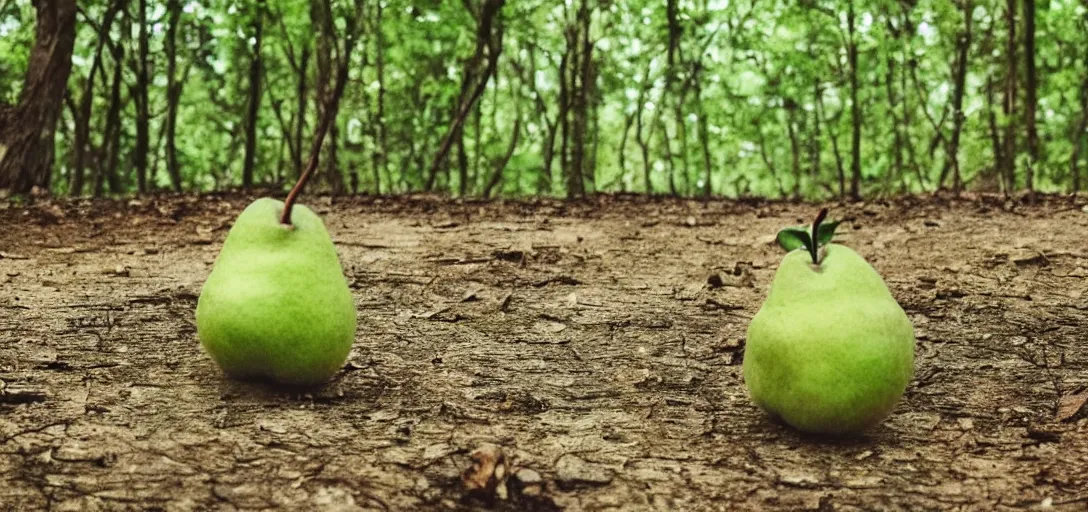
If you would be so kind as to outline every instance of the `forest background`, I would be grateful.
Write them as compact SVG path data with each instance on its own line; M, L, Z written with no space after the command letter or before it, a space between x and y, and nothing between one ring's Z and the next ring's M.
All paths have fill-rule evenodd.
M1013 193L1080 191L1088 132L1088 0L665 0L380 1L88 0L0 0L0 194L24 194L35 190L74 196L264 188L287 190L302 169L343 52L344 32L359 11L359 45L348 56L348 83L326 140L315 185L328 193L392 194L435 191L456 196L581 196L603 191L694 196L822 198L965 190Z

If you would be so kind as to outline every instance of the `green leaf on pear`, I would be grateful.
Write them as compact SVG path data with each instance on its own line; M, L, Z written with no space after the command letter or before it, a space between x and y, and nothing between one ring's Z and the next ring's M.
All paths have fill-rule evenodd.
M837 227L842 221L831 221L819 225L817 237L819 246L825 246L833 241Z
M812 243L811 237L806 228L802 227L790 227L779 230L776 240L780 247L789 252L801 248L809 249Z
M777 244L788 252L803 248L811 255L814 264L819 264L819 248L832 242L837 228L841 221L824 222L828 212L828 208L822 208L811 226L802 226L788 227L779 231L776 237Z

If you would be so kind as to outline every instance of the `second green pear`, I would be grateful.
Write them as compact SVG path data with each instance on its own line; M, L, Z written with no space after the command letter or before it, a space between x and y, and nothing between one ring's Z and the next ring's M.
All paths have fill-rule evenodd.
M214 361L231 377L248 380L257 379L295 386L317 385L327 380L342 367L351 349L357 323L354 302L332 241L320 217L302 205L294 206L291 225L280 224L284 203L269 197L252 202L240 215L231 229L199 297L196 313L196 321L201 344Z
M828 244L820 264L814 264L811 254L802 248L788 252L777 271L765 302L750 323L743 362L743 377L753 401L763 409L799 430L812 433L837 435L858 433L881 422L891 411L902 396L912 376L915 341L912 324L879 275L860 255L844 245Z

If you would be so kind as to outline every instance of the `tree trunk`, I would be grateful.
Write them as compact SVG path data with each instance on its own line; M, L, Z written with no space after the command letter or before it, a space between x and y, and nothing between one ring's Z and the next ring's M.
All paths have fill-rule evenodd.
M1004 171L1004 164L1003 145L997 119L995 110L994 91L995 86L992 77L987 77L986 92L987 118L993 154L993 172L997 182L1004 184L1003 188L1005 188L1007 194L1007 176Z
M1083 148L1085 144L1085 133L1088 128L1088 74L1086 74L1082 84L1080 95L1080 118L1072 135L1072 142L1073 148L1070 163L1070 172L1072 180L1072 193L1075 195L1079 193L1081 188L1081 180L1079 166L1079 162Z
M460 197L464 197L467 193L468 169L468 160L464 137L464 126L462 125L455 138L457 149L457 157L459 184L459 193ZM452 182L448 178L447 182L452 192Z
M893 182L898 180L902 183L904 172L903 149L903 124L898 118L897 108L900 100L897 94L895 77L897 69L897 63L892 53L889 53L885 59L886 67L885 84L888 97L888 105L887 110L891 124L893 146L891 150L893 157L893 171L886 173L885 184L885 191L890 190ZM898 45L899 43L901 30L895 27L889 18L886 24L888 30L892 32Z
M570 185L570 146L571 134L570 111L572 106L570 82L568 76L573 63L576 59L575 50L569 39L569 28L564 34L566 44L563 56L560 61L558 82L558 101L561 106L560 115L557 119L561 136L559 156L560 168L564 178L564 188L568 189L568 196Z
M710 142L707 114L702 93L703 92L701 78L702 68L700 62L696 61L696 66L693 71L694 75L693 83L698 119L698 135L703 159L704 171L703 197L709 199L713 194L712 171L712 161L709 146Z
M965 115L963 111L963 103L969 54L972 37L972 28L973 8L971 0L965 0L963 8L965 26L958 39L957 46L956 67L954 77L954 87L952 100L953 128L947 150L945 167L942 171L938 185L939 188L943 186L948 169L951 168L953 173L953 190L955 195L959 196L962 184L962 177L958 156L959 147L962 130L965 120Z
M299 65L297 71L298 78L297 83L297 113L295 118L294 135L296 154L295 165L296 173L296 177L300 177L303 171L302 148L303 134L306 123L306 112L308 103L307 98L309 93L307 79L311 49L308 43L302 48Z
M175 192L182 192L182 182L179 164L177 158L177 148L176 137L179 102L190 67L187 67L180 81L176 75L177 53L177 34L182 13L182 5L181 0L167 0L168 23L165 44L165 51L167 58L167 109L165 123L165 149L168 174Z
M494 190L502 181L503 174L516 149L518 142L521 129L521 110L520 101L515 98L515 109L514 124L510 142L504 155L495 164L490 178L483 191L484 198L490 198Z
M652 86L650 80L651 66L647 65L640 87L636 105L635 122L636 127L635 138L636 142L639 146L643 164L644 192L648 195L653 195L654 191L651 178L651 170L648 144L652 134L643 139L644 127L645 124L643 119L645 108L646 98Z
M308 162L298 181L289 193L285 201L285 208L280 220L282 224L291 224L291 209L306 186L308 181L316 171L318 167L325 136L335 126L338 109L347 81L351 55L359 37L356 28L362 22L363 8L363 0L355 0L354 15L346 21L345 40L343 50L336 69L335 82L327 97L321 102L319 110L324 114L319 118L313 137ZM329 9L329 21L331 26L331 9ZM329 7L330 3L325 3L325 7ZM336 143L330 144L335 149ZM327 34L332 35L331 31Z
M1008 35L1006 43L1006 71L1003 110L1005 116L1003 155L1002 168L1007 186L1006 193L1010 193L1016 189L1015 164L1016 142L1015 104L1017 88L1016 20L1016 0L1007 0L1006 9L1006 16Z
M483 101L478 101L474 109L473 122L473 155L471 169L471 173L467 165L460 168L461 175L459 185L460 190L458 194L462 197L467 196L470 190L474 189L474 185L479 175L479 169L482 156L482 131ZM463 150L463 138L460 142Z
M258 129L261 94L262 70L263 66L262 55L262 47L264 16L264 0L258 0L255 6L252 25L254 39L248 77L248 85L245 150L242 179L243 179L242 188L249 191L253 186L258 140Z
M818 112L814 107L811 120L811 127L808 131L808 137L807 146L809 161L809 172L810 178L814 184L821 184L822 166L822 149L821 142L822 132ZM813 87L813 105L815 105L815 95L819 94L820 88L819 82L815 81Z
M828 119L823 100L823 91L819 89L816 93L817 121L823 123L827 128L827 132L831 141L833 154L835 159L838 182L838 190L840 198L846 198L845 173L844 163L838 143L837 130L834 129L834 120L838 118L841 113L835 116L835 119Z
M1025 100L1026 104L1024 109L1028 148L1031 159L1026 169L1026 186L1029 192L1029 200L1034 200L1034 170L1041 157L1041 151L1036 119L1038 102L1037 95L1038 86L1035 57L1035 16L1036 12L1035 0L1023 0L1024 18L1024 57L1026 68Z
M910 100L910 95L908 92L907 78L908 72L905 69L900 71L900 91L902 91L901 106L901 110L902 114L901 118L903 125L903 141L907 152L908 165L918 180L919 185L924 192L927 188L927 182L918 163L917 154L915 147L913 133L913 110ZM908 64L908 54L909 50L904 46L901 50L905 65ZM904 29L908 28L904 23Z
M344 193L345 185L343 176L338 170L337 152L338 144L338 125L336 119L338 112L325 112L325 108L333 108L329 98L332 93L332 74L336 65L334 51L337 38L333 18L333 9L331 0L311 0L311 18L313 26L317 32L317 78L315 84L315 90L318 119L324 119L331 114L327 131L328 143L324 147L327 154L325 159L324 178L331 194L336 195ZM339 108L337 102L334 108Z
M439 170L441 169L454 142L463 136L463 124L476 102L483 93L496 68L502 50L503 26L498 20L502 8L505 4L505 0L485 0L477 12L472 13L477 20L475 53L465 68L465 75L462 81L462 93L457 101L454 117L431 164L425 186L426 191L432 191ZM486 66L482 72L477 69L486 61ZM468 88L469 82L475 85Z
M569 67L569 93L572 102L573 118L571 149L571 162L568 170L567 197L572 198L585 196L586 155L588 119L587 111L589 106L587 94L592 56L592 47L588 40L590 24L590 15L587 0L582 0L577 11L576 22L569 26L567 32L567 44L573 47L574 60Z
M555 140L558 129L558 119L564 115L564 106L560 104L558 116L554 120L547 117L547 106L535 83L536 71L536 54L532 45L526 50L529 62L529 68L527 74L519 64L517 60L513 60L512 64L522 80L529 88L533 95L535 113L541 120L545 128L545 133L541 145L541 152L543 163L542 169L536 180L536 190L538 194L546 194L551 192Z
M138 0L137 14L138 32L137 77L133 92L137 111L136 122L136 141L133 156L133 163L135 167L139 194L147 193L152 185L148 183L148 158L150 138L149 87L150 80L148 67L149 53L149 40L146 0Z
M121 129L120 114L123 109L122 98L124 55L124 46L118 43L112 50L114 66L109 105L107 113L101 152L105 157L104 164L97 173L94 193L95 197L101 197L104 192L104 185L108 184L111 194L117 194L121 192L121 185L118 170L120 159L120 135Z
M582 107L581 117L579 121L583 139L582 148L581 164L577 169L579 173L579 196L585 196L588 187L591 192L595 185L596 146L596 135L590 128L591 117L595 123L597 118L596 101L593 95L595 89L594 56L594 46L590 37L592 13L588 4L588 0L583 0L579 16L581 23L581 61L579 85L579 94Z
M110 28L116 15L123 6L123 0L114 0L108 6L99 25L98 37L92 65L82 91L79 106L74 116L75 130L73 143L75 155L72 172L72 177L69 193L73 196L82 196L85 178L86 157L90 142L90 127L94 93L94 84L98 70L102 67L102 54L110 35Z
M787 196L782 185L781 180L774 162L771 158L767 150L767 144L762 125L757 123L755 127L757 131L759 140L760 155L776 187L778 193L780 197Z
M683 58L679 55L682 32L682 27L679 21L679 0L666 0L666 21L668 37L666 56L666 94L676 97L673 104L676 127L676 138L683 139L683 116L682 112L683 98L686 90L674 91L673 87L677 82L678 59L682 64ZM678 195L675 176L676 167L673 161L674 154L671 147L671 141L664 122L661 123L662 141L666 149L668 165L670 193L674 196Z
M17 106L0 104L0 190L15 194L27 194L38 188L48 193L54 158L54 135L64 102L74 46L77 8L75 0L39 0L33 3L36 11L35 43L30 50L24 84Z
M801 196L801 183L802 179L801 162L801 149L799 139L795 125L795 121L797 106L793 100L787 98L787 133L790 141L791 157L791 166L794 179L792 196L795 200L799 200Z
M660 129L662 143L661 148L666 166L667 175L668 179L669 195L676 198L679 194L676 184L674 156L670 142L668 132L665 125L666 121L660 116L656 117L657 123Z
M387 129L384 116L386 88L385 79L385 46L383 28L383 11L382 2L378 0L375 4L374 32L376 56L376 70L378 87L377 96L377 109L374 121L377 135L377 146L374 159L375 189L376 194L381 195L381 187L378 180L383 173L386 177L387 189L393 193L393 181L390 175L387 166L389 151L387 139Z
M848 4L847 22L849 39L847 49L850 71L851 118L852 122L852 153L850 195L853 200L860 200L861 160L862 114L858 98L859 87L858 52L855 30L855 15L854 0L850 0Z
M617 153L620 173L618 179L621 185L621 191L626 191L626 187L624 181L627 175L627 161L626 154L630 131L634 123L634 113L624 116L624 126L620 136L620 140Z

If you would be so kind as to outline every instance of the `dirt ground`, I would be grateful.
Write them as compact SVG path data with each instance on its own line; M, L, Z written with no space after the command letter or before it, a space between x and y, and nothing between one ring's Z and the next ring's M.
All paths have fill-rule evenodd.
M607 197L580 204L554 202L460 203L436 199L304 198L326 218L357 302L359 327L350 362L328 387L305 393L227 381L198 345L194 321L195 301L230 225L249 197L159 197L129 202L47 202L32 206L0 205L0 510L951 510L1088 510L1088 325L1088 207L1054 197L1035 207L988 198L954 201L932 198L832 205L832 217L845 218L839 239L871 261L914 322L917 338L915 379L891 417L858 441L810 439L770 421L747 398L740 373L747 322L757 310L783 253L771 242L778 228L811 219L817 206L758 202L700 202Z

